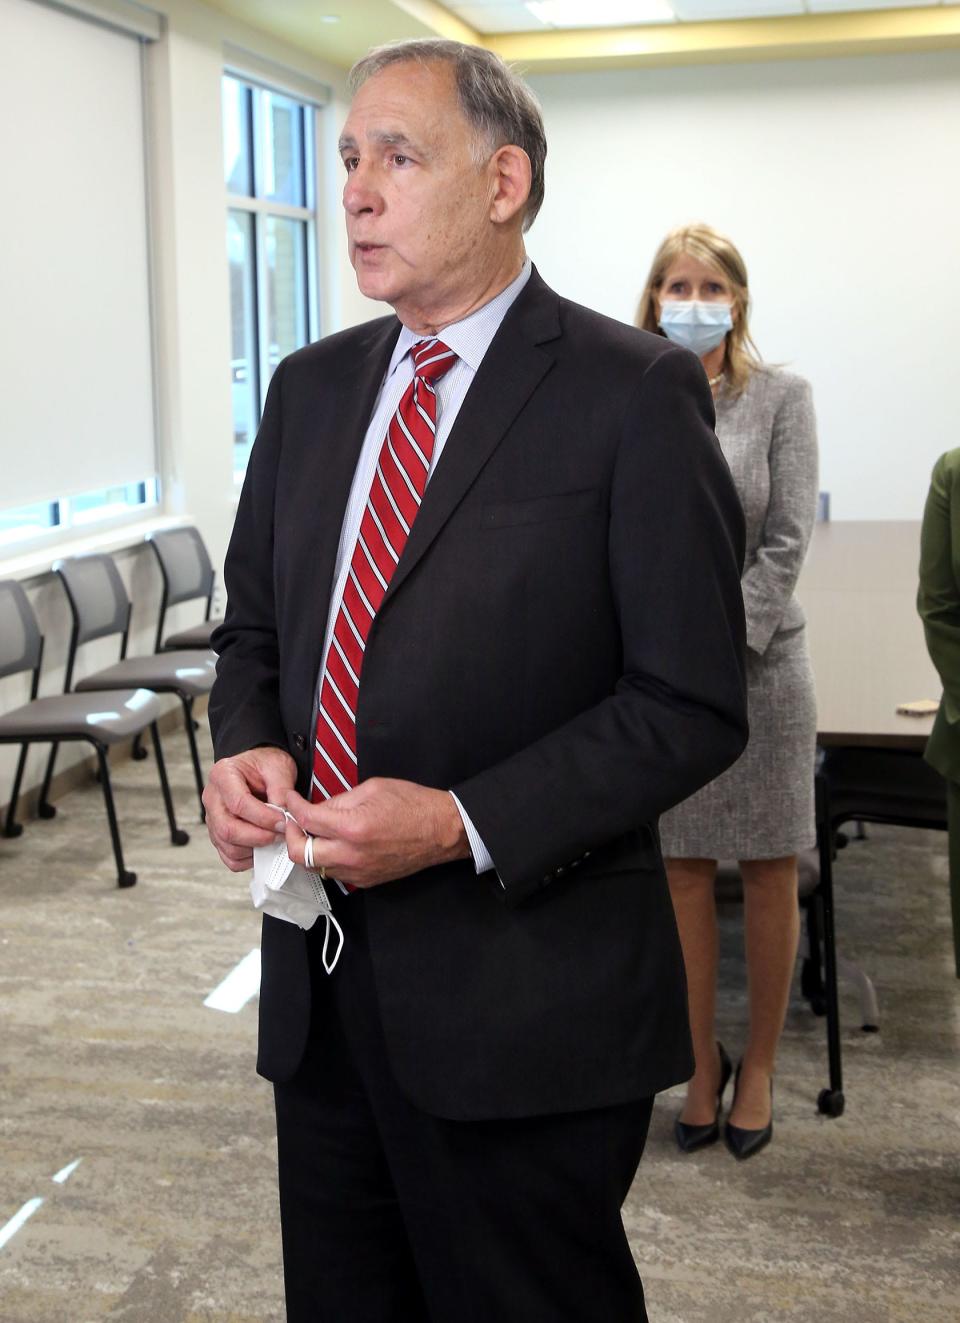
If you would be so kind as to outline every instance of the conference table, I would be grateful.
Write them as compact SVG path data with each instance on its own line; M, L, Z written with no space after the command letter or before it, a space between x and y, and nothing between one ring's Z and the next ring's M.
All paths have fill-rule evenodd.
M827 1116L840 1116L844 1108L833 904L833 854L836 828L844 821L858 820L942 828L946 826L945 785L921 756L934 718L897 713L900 703L939 699L942 687L926 651L922 625L916 611L920 521L848 522L817 523L796 593L806 612L818 707L817 815L819 862L817 925L822 925L830 1086L819 1093L818 1108ZM819 934L817 948L815 982L820 980Z
M817 691L818 739L821 746L856 746L921 751L932 728L933 717L911 717L896 713L898 703L921 699L939 700L942 686L926 652L922 627L915 605L919 556L920 521L848 521L817 523L797 591L808 618L808 634Z

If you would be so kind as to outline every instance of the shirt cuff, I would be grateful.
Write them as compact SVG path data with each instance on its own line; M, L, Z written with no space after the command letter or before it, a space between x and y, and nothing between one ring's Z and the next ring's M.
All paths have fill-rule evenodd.
M455 794L450 790L451 796L461 817L467 836L475 866L475 870L478 875L495 867L492 859L469 816Z

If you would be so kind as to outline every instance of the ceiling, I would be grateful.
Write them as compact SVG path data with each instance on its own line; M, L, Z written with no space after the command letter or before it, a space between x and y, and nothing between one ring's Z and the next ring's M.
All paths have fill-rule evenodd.
M902 8L937 7L943 0L464 0L445 0L444 6L482 34L528 31L547 31L562 28L587 28L655 23L696 22Z
M444 5L432 0L205 0L212 7L344 69L374 45L404 38L442 36L485 45L531 72L839 55L960 47L960 4L942 0L445 0Z

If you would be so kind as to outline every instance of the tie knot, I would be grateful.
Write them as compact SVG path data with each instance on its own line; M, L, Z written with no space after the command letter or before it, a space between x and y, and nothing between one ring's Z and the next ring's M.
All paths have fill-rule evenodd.
M456 361L457 355L437 338L418 342L413 349L415 377L432 383L439 379Z

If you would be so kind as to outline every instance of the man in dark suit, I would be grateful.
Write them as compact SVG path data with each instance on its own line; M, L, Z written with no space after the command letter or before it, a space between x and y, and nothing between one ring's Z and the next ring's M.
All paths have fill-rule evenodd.
M487 51L432 41L375 51L352 72L355 95L341 142L350 253L363 293L391 304L397 314L330 337L287 358L274 374L225 569L229 600L210 712L218 759L205 796L211 837L228 867L242 870L281 826L269 802L289 809L288 852L303 863L305 832L345 940L332 974L323 967L323 929L264 919L259 1070L276 1085L287 1316L298 1323L555 1323L623 1323L647 1317L619 1211L642 1154L654 1094L692 1071L681 954L658 846L656 818L736 759L746 739L740 570L743 517L714 436L711 392L693 354L558 298L525 259L522 235L542 200L545 145L539 111L523 84ZM613 206L614 241L627 238Z

